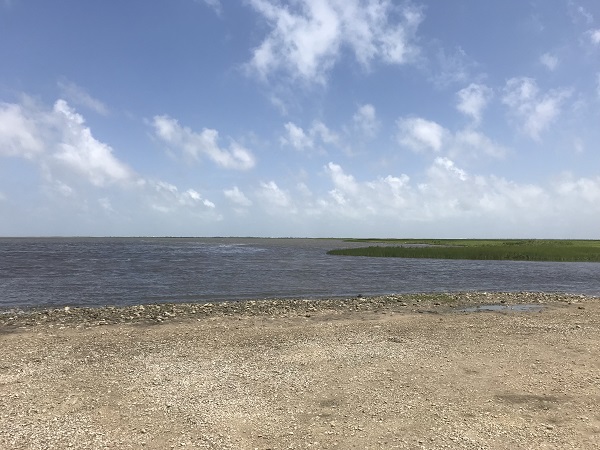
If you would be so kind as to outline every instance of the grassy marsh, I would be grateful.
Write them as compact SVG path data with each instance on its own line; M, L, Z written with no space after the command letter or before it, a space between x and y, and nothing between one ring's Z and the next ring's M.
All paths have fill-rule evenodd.
M350 239L346 242L363 242L377 244L365 247L329 250L328 254L335 255L385 257L448 259L493 260L548 261L573 262L600 262L600 240L583 240L497 239Z

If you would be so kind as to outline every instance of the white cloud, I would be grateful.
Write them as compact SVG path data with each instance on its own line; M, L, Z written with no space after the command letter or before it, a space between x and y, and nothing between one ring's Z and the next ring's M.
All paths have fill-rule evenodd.
M554 187L557 194L562 197L569 199L577 198L577 205L572 205L575 207L585 207L581 204L589 205L590 204L600 205L600 177L593 178L584 178L574 179L570 176L568 176L564 179L558 181Z
M174 185L170 183L162 181L148 182L149 189L153 191L154 195L150 192L150 199L152 208L157 211L164 213L168 213L182 207L189 209L194 209L200 207L204 207L210 210L215 208L215 204L209 200L205 199L195 189L189 189L182 192Z
M549 91L545 94L541 95L534 79L525 77L509 79L504 89L503 103L510 107L512 112L522 123L522 129L528 136L535 140L539 141L541 137L541 133L550 127L560 114L562 105L571 94L570 90L553 90Z
M370 137L376 136L380 126L379 120L377 119L375 107L370 104L364 104L358 108L357 112L353 116L354 127L362 132L365 136Z
M334 132L329 129L324 123L319 121L314 121L310 131L311 136L318 138L325 144L332 145L339 145L339 136Z
M339 58L343 48L349 48L362 66L368 68L372 62L378 60L390 64L402 64L411 61L418 52L413 37L423 17L421 10L407 4L398 7L388 0L300 0L287 5L270 0L250 0L250 4L256 12L266 19L272 29L270 33L254 51L248 66L264 79L277 72L283 72L293 79L297 78L309 83L325 83L327 74Z
M463 181L467 181L468 177L465 171L457 167L453 161L448 158L442 157L438 157L434 160L434 164L427 170L430 178L438 181L441 180L447 181L449 179Z
M488 87L481 84L471 83L469 86L461 90L457 93L458 99L457 109L464 114L470 117L478 124L481 120L483 110L487 105L493 95L493 91Z
M58 81L58 85L64 95L71 103L88 108L102 115L107 115L109 112L108 108L99 100L90 95L82 88L74 83L70 82L66 80Z
M279 188L279 187L273 180L267 183L263 182L260 183L260 188L258 192L258 195L266 204L267 209L271 211L284 209L289 212L293 212L294 210L290 195L285 191Z
M415 152L429 151L438 154L446 154L452 157L467 157L476 158L483 155L494 158L503 158L507 153L507 149L489 138L484 134L468 127L464 129L453 132L432 121L417 117L411 118L400 118L397 122L397 140L400 145L405 146ZM472 110L479 114L478 110Z
M93 137L89 128L85 126L83 117L75 112L64 100L58 100L54 106L54 114L60 118L61 122L62 138L54 157L73 170L82 174L94 185L101 186L115 182L127 182L135 180L133 172L113 155L113 151L110 146L97 140Z
M416 152L431 150L435 152L439 152L448 136L448 131L443 127L435 122L420 118L402 118L397 121L398 132L397 136L398 142Z
M203 156L207 157L220 167L227 169L247 170L255 166L255 159L252 153L248 150L233 140L230 144L229 149L223 149L218 146L218 134L217 130L204 128L199 134L187 127L183 127L174 119L166 115L154 117L153 124L157 137L170 146L175 147L194 159L198 160Z
M398 224L407 222L432 223L443 220L454 219L471 222L475 219L488 220L491 224L501 219L507 223L513 223L535 221L553 212L551 195L539 186L514 183L499 177L486 177L470 175L448 158L437 157L426 171L426 178L420 184L411 184L410 178L406 175L380 177L373 181L357 182L352 175L345 173L339 165L330 162L326 168L334 188L318 202L321 208L320 214L326 217L335 216L349 217L358 221L371 221L376 218L379 223L385 223L387 217ZM592 197L587 200L591 203Z
M406 175L381 177L373 181L358 182L353 175L348 174L337 164L331 162L324 168L332 183L333 189L329 190L326 198L321 199L318 203L323 209L322 213L327 214L333 212L342 216L358 219L380 215L387 217L390 209L399 213L411 200L412 196L409 185L410 178Z
M45 217L63 227L56 232L64 233L72 223L58 221L57 216L74 217L73 224L78 223L83 229L73 228L74 232L79 232L92 223L99 223L95 233L105 233L108 222L102 222L101 216L122 223L135 224L143 228L151 222L145 223L143 219L136 223L131 214L143 216L152 210L165 213L178 212L178 217L205 218L214 221L220 220L219 214L215 213L216 205L193 189L181 190L175 185L162 181L147 180L140 177L116 156L111 146L95 138L83 118L65 100L59 99L50 109L26 97L17 104L0 103L0 157L22 157L38 168L40 175L39 186L32 186L32 190L45 194L44 200L52 204L43 209L57 208L56 212ZM41 228L27 228L42 234L49 231L42 224ZM98 199L97 190L102 189L103 195ZM20 198L18 192L14 199ZM131 227L130 233L136 231Z
M39 113L25 106L17 104L0 103L0 156L17 156L31 159L40 154L44 151L45 147L43 140L38 129Z
M326 166L326 170L331 178L336 190L343 193L348 193L353 194L357 192L358 186L353 176L345 174L340 166L331 162Z
M203 198L198 192L193 189L188 189L181 195L180 200L183 204L190 205L200 204L200 203L206 207L211 208L215 208L215 204L211 201Z
M244 207L248 207L252 205L252 201L246 197L246 195L235 185L233 188L223 191L225 196L232 202L237 205Z
M65 100L59 99L54 105L53 109L49 110L25 97L20 104L0 104L0 156L18 156L23 157L39 165L52 178L52 173L66 167L70 173L76 173L83 177L93 185L100 186L116 183L127 183L135 181L135 173L115 156L110 146L94 138L83 117L72 109Z
M315 121L309 130L307 131L292 122L288 122L284 126L286 134L280 138L280 142L284 145L289 145L300 151L304 151L314 149L317 145L319 140L321 144L328 145L337 145L339 142L339 138L337 134L333 132L323 123L319 121Z
M548 70L553 71L557 68L559 61L558 57L549 53L545 53L540 57L540 61Z
M303 2L300 13L296 14L288 8L265 0L251 0L251 6L269 22L274 29L255 51L250 64L264 79L273 71L284 69L306 80L324 82L324 72L332 65L340 44L339 20L336 13L327 2Z
M281 138L282 144L292 145L291 146L298 150L303 150L313 148L314 143L311 137L306 134L302 128L298 126L291 122L289 122L284 125L287 133L286 136Z
M520 78L513 78L507 81L505 88L505 94L503 98L504 103L514 108L520 108L534 101L538 94L539 90L534 79L525 77Z

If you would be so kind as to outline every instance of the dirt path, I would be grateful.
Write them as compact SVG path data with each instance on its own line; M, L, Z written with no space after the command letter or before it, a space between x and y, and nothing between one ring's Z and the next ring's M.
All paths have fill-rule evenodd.
M442 449L599 449L600 443L600 299L516 297L493 296L462 299L464 304L541 302L542 311L461 312L436 300L395 297L394 301L354 300L345 306L315 307L313 303L275 315L248 313L177 316L156 325L132 321L119 324L82 326L83 320L67 322L56 319L30 326L22 319L5 319L0 326L0 449L139 449L199 448L222 449Z

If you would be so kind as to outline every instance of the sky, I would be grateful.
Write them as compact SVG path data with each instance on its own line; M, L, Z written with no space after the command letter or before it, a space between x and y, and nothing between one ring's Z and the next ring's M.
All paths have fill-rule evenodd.
M67 0L0 0L0 236L201 236L475 238L600 238L600 3L596 0L411 1L369 0L133 0L122 2Z

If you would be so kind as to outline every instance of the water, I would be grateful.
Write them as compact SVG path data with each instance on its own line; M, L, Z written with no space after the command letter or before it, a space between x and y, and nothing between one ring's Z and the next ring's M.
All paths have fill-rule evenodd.
M282 239L178 238L7 238L0 240L0 308L22 307L128 305L163 302L191 302L259 298L349 296L393 293L471 291L540 291L600 295L600 263L572 263L440 260L328 256L326 250L352 245L338 240Z
M540 312L543 308L543 306L538 304L529 304L507 305L498 305L494 304L492 305L479 305L477 306L458 309L459 312L499 312L503 311L508 312Z

